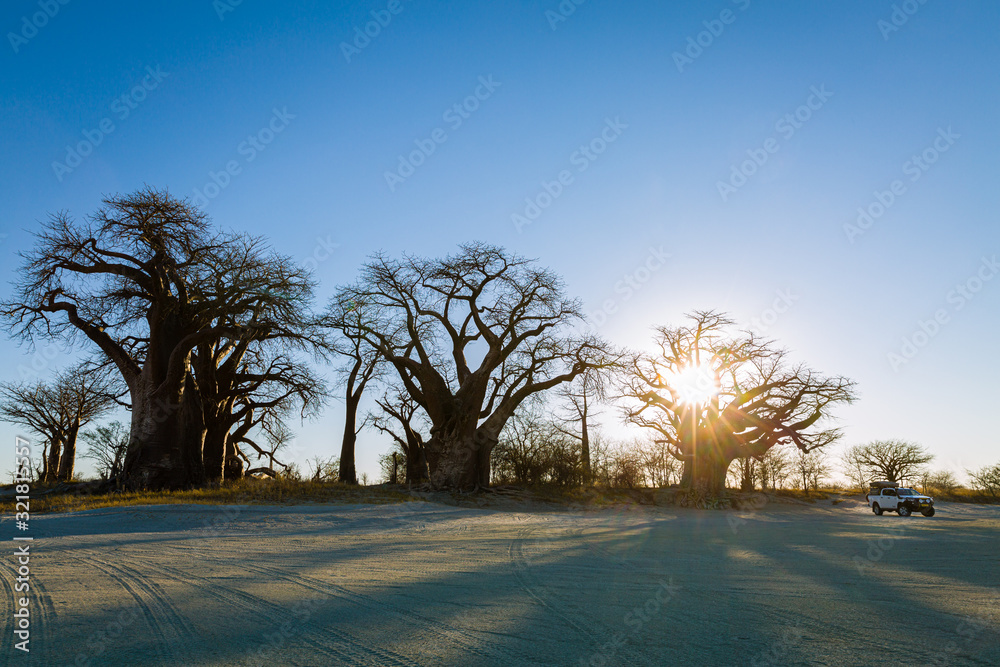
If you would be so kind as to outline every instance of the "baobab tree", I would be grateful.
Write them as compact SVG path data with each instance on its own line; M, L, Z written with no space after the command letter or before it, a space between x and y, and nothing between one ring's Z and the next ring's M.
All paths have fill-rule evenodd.
M251 435L256 431L268 435L288 428L283 420L296 410L300 419L316 416L326 396L324 384L305 363L265 345L240 352L232 351L223 363L216 365L220 358L202 352L194 356L192 363L206 416L206 432L204 448L204 462L207 481L237 478L242 475L242 462L250 463L240 446L247 445L263 456L266 452ZM238 355L240 362L237 366L231 364Z
M877 440L850 448L845 456L848 461L853 461L871 478L877 477L884 480L897 482L918 477L922 471L923 466L933 460L933 455L917 444L901 440Z
M409 255L398 261L379 253L364 265L359 281L339 290L331 307L335 311L353 307L361 318L362 338L397 374L403 387L429 418L432 427L426 449L431 484L438 488L473 489L489 485L490 457L502 428L520 404L531 396L570 381L591 368L602 368L615 362L605 343L596 337L576 338L570 332L572 325L581 319L580 302L565 297L562 282L554 273L496 246L477 243L462 246L458 254L437 260Z
M689 326L655 328L656 353L635 355L621 379L627 421L653 430L668 446L672 455L684 463L682 486L713 494L722 492L730 462L739 457L761 456L777 445L790 444L805 452L830 444L840 436L839 428L821 428L835 406L855 400L854 382L844 377L824 377L802 364L790 364L784 351L750 333L732 334L733 320L712 311L699 311L689 315Z
M244 300L245 307L218 307L213 327L225 335L204 341L192 350L190 361L205 421L203 456L206 480L213 481L239 476L240 460L239 442L258 447L248 435L252 429L269 424L298 405L301 417L314 415L325 398L324 384L295 353L308 350L315 353L322 348L322 331L309 312L312 284L307 275L284 258L269 253L262 240L241 235L229 239L227 245L205 258L207 282L212 281L211 294L224 301L234 295ZM262 280L270 279L281 287L258 284ZM258 301L259 296L274 300L265 305ZM232 280L234 275L242 277L242 282Z
M43 225L33 250L24 254L14 297L0 306L0 314L16 335L32 344L38 336L71 338L82 334L115 366L128 389L132 413L129 445L123 471L125 486L154 488L190 486L204 481L205 413L190 361L197 347L224 339L235 340L277 328L291 333L312 289L312 279L290 259L267 251L262 242L233 234L214 232L201 210L164 192L147 189L130 195L107 198L99 210L81 223L60 212Z
M0 384L0 418L27 427L43 438L46 444L42 462L42 481L70 481L74 477L77 439L81 428L115 407L116 403L113 383L104 371L83 365L60 373L50 382Z

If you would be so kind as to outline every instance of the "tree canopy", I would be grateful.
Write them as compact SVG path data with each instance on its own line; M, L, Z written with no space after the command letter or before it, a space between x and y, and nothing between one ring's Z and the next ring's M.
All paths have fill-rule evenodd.
M470 489L489 484L489 458L504 425L526 398L574 379L584 371L613 364L616 359L606 343L594 336L578 337L572 334L572 325L582 318L579 301L566 297L561 278L534 262L489 244L464 244L457 254L443 258L407 256L397 261L379 253L363 266L360 280L339 290L330 308L332 313L360 313L357 336L395 370L404 389L427 415L432 425L425 451L433 485ZM346 323L341 319L331 324L340 327Z
M262 239L212 229L204 214L191 204L149 188L130 195L111 197L90 217L80 222L63 213L55 214L39 231L34 249L24 254L14 296L0 307L0 314L12 327L14 334L31 343L39 336L85 337L118 371L129 392L132 414L129 445L122 473L129 487L179 487L222 476L221 456L208 457L220 465L206 471L204 455L207 428L220 418L217 403L231 398L208 377L211 365L230 373L238 370L249 347L265 340L303 346L310 344L309 307L313 285L310 275L289 259L272 252ZM191 360L200 357L201 385ZM208 441L209 450L220 447L218 439Z
M690 324L675 327L661 326L655 328L655 353L635 355L621 378L621 393L626 402L625 420L653 431L669 448L670 453L685 464L682 484L716 493L723 488L728 467L734 459L762 455L776 445L791 444L804 452L824 446L838 439L841 430L827 425L834 406L855 400L855 382L841 376L825 377L802 364L790 362L787 352L750 332L733 332L734 322L728 316L712 311L696 311L688 316Z
M847 461L855 464L868 475L870 481L875 478L894 482L906 480L915 480L921 473L924 465L932 460L933 456L918 444L898 439L877 440L850 448L845 456Z

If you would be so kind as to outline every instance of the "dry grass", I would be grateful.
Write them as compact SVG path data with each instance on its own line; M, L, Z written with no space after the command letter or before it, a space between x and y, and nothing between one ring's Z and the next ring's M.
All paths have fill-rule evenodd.
M217 505L326 503L331 504L384 504L422 499L462 505L491 505L490 499L509 501L537 502L592 508L637 505L666 505L720 509L756 507L764 496L768 502L814 502L832 500L833 505L857 494L852 490L824 489L817 491L785 490L743 493L729 489L722 498L699 497L676 488L660 489L632 489L593 487L530 487L508 486L494 487L486 493L462 494L424 490L412 493L402 486L354 486L328 482L256 479L243 479L213 487L178 491L103 493L94 494L52 491L38 485L32 485L30 508L33 513L62 512L114 507L162 504L194 504ZM978 494L968 489L961 488L948 495L935 495L941 500L970 503L998 503L998 499ZM6 487L3 506L5 512L13 512L13 489Z
M92 494L55 492L38 496L40 489L34 486L29 505L32 513L61 512L114 507L161 504L195 504L218 505L243 504L291 504L314 503L345 504L379 504L401 502L414 499L404 492L381 487L365 487L322 482L278 480L243 479L216 487L177 491L152 491ZM3 503L12 510L13 501Z
M996 504L1000 503L1000 498L982 494L969 488L959 487L947 493L935 489L931 489L929 495L948 501L955 502L978 504Z

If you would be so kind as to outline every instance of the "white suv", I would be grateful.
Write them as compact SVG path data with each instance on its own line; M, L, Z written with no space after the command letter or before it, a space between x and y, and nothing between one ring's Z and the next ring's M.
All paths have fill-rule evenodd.
M913 511L918 511L924 516L929 517L935 515L934 502L932 498L918 493L914 490L909 488L899 488L897 483L891 482L873 482L866 499L874 514L881 515L885 511L895 511L901 516L909 516Z

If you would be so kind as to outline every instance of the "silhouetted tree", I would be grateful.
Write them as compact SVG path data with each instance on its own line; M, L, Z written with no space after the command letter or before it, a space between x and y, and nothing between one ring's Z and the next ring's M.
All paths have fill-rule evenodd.
M86 366L79 366L71 370L60 373L50 382L0 384L0 417L31 429L43 438L46 444L42 462L42 481L70 481L74 476L77 438L81 428L112 409L116 404L112 383L105 372Z
M977 470L972 470L966 471L969 475L973 489L981 493L989 495L994 498L1000 497L1000 463L989 466L985 466Z
M398 386L393 386L384 393L381 399L375 401L382 411L371 414L371 423L377 430L390 436L403 455L405 466L406 482L419 483L429 480L425 441L420 432L422 419L419 406L407 392Z
M789 365L784 351L750 333L740 335L728 333L734 322L725 316L711 311L699 311L688 316L692 323L688 326L656 328L657 353L636 355L622 377L623 393L628 403L625 412L627 421L654 430L668 445L673 456L685 464L682 485L712 494L723 491L728 468L735 458L762 455L776 445L790 442L805 452L828 444L840 437L839 429L817 427L835 405L854 401L854 382L842 377L825 378L803 365ZM705 386L691 387L694 381Z
M673 457L664 441L649 437L635 440L630 448L638 454L642 468L646 485L655 488L661 488L679 482L683 467L678 460Z
M954 472L943 470L934 471L926 470L921 475L921 486L924 493L937 493L944 496L952 496L960 486Z
M191 360L206 415L206 433L204 451L206 476L209 481L236 478L242 475L243 461L249 465L249 459L239 446L248 445L262 458L268 450L257 443L252 434L258 431L267 435L285 428L284 419L296 409L302 419L316 415L325 398L325 385L306 364L280 352L268 341L258 341L245 349L228 341L219 341L212 345L202 346ZM230 347L228 355L217 356L215 349Z
M735 469L731 468L729 473L733 476L741 491L753 491L759 478L759 467L757 459L752 456L738 457L735 461L736 464Z
M599 414L598 402L605 398L606 374L597 369L589 369L572 381L562 386L558 394L565 412L555 423L557 428L563 433L579 442L581 470L585 483L590 481L592 477L590 438L594 418Z
M396 261L379 254L364 266L359 282L340 289L334 301L333 309L356 308L361 318L364 342L374 350L396 371L404 387L432 422L426 449L431 482L437 488L471 489L489 485L490 456L503 427L526 398L572 380L587 370L612 364L604 342L594 337L573 338L569 327L581 318L580 302L565 298L561 280L550 271L535 267L532 262L487 244L469 244L456 255L439 260L408 256Z
M872 476L869 472L859 453L859 447L848 447L843 453L841 457L841 468L854 488L865 491Z
M920 445L902 440L877 440L866 444L852 447L848 455L854 457L870 478L877 478L894 482L918 478L924 465L932 460L933 456Z
M277 460L276 456L279 451L286 448L293 438L293 434L285 422L280 419L268 424L263 430L267 447L257 446L257 460L268 458L268 465L249 468L249 461L247 456L248 468L245 473L248 477L257 474L264 474L273 478L279 477L276 465L287 472L290 466Z
M271 253L261 239L240 235L227 239L227 244L204 258L206 283L214 282L207 291L225 306L215 310L213 326L225 334L201 343L191 352L191 365L204 415L205 433L203 456L206 479L210 481L240 476L241 471L239 441L257 447L247 436L250 429L278 418L298 405L303 416L315 414L325 398L323 382L293 353L309 350L317 353L322 347L322 330L309 313L313 285L308 275L288 258ZM243 306L228 303L232 299L243 299Z
M762 490L772 489L773 490L782 489L793 471L793 463L786 449L774 447L756 457Z
M382 363L382 356L365 341L364 323L360 310L354 302L343 302L335 300L331 304L323 321L336 332L336 337L331 346L332 351L344 360L339 374L343 380L345 395L345 423L341 446L339 479L341 483L358 484L355 453L357 436L367 423L367 418L359 425L357 421L358 409L365 390L369 383L380 374Z
M491 461L494 478L498 483L532 485L552 484L559 485L577 485L583 481L577 439L564 433L549 416L542 401L535 399L523 403L505 425Z
M87 445L87 450L82 457L93 459L95 468L99 476L104 480L115 479L121 474L129 439L129 430L124 424L118 421L109 423L81 433L80 437Z
M796 477L797 485L803 490L818 490L823 481L829 475L830 465L824 450L812 450L808 452L799 450L793 460L792 464Z
M127 487L183 487L205 480L203 453L206 433L205 410L190 360L198 347L226 339L233 341L280 331L294 337L312 284L306 272L289 259L268 253L261 242L237 235L212 232L205 217L195 206L148 188L128 196L113 197L83 223L58 213L42 227L34 250L25 254L15 297L0 308L2 316L25 341L40 335L71 337L81 333L115 365L129 391L132 414L129 445L123 473Z

